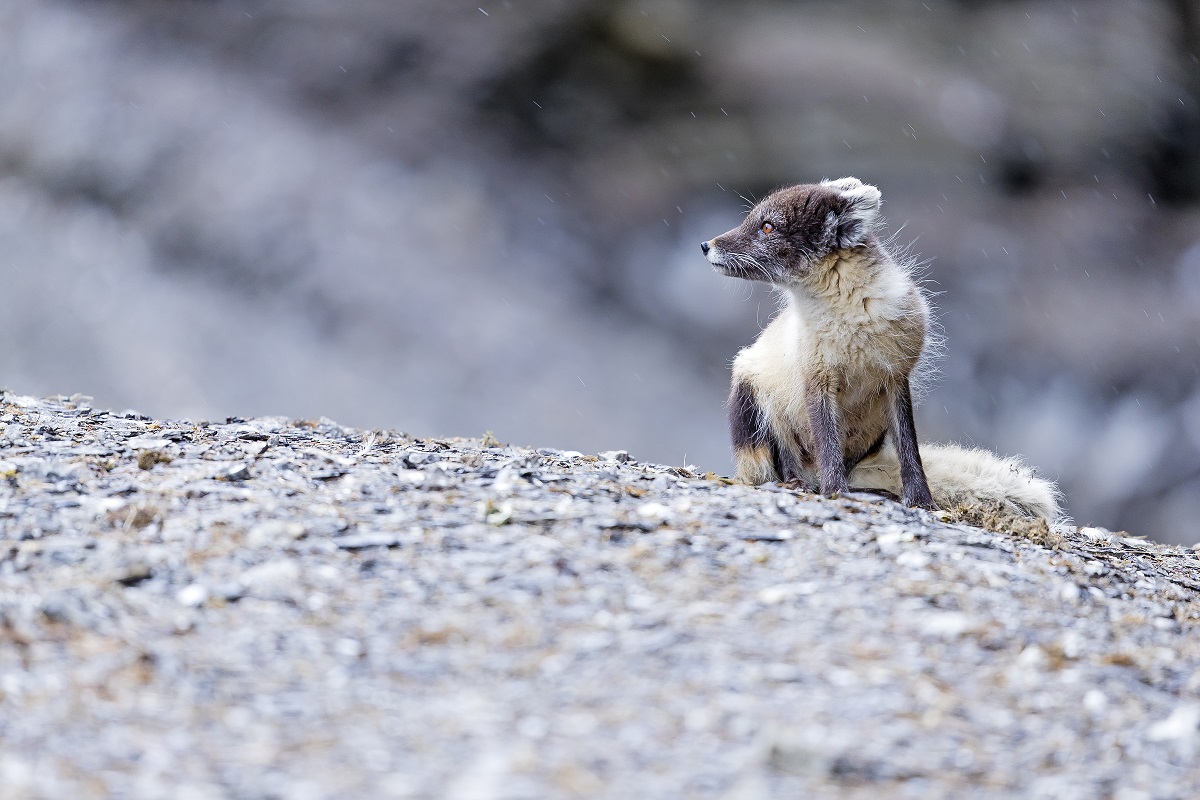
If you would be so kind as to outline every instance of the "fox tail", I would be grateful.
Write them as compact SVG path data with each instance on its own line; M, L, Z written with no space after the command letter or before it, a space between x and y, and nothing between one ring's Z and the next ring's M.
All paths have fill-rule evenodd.
M920 444L920 451L931 493L939 507L947 509L963 503L972 503L996 506L1015 515L1040 517L1052 523L1060 519L1059 491L1053 482L1040 478L1018 458L1004 458L985 450L966 448L951 444ZM902 495L899 460L894 449L888 444L875 455L863 460L850 473L847 480L852 487L885 490L896 495Z

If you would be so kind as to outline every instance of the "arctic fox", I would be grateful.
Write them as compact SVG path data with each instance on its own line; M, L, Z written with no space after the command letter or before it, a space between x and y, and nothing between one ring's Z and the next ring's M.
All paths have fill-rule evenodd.
M773 284L785 294L783 310L734 361L729 416L737 479L754 484L770 481L795 482L829 495L854 487L888 491L908 505L931 509L969 502L994 504L1012 513L1054 520L1059 516L1057 488L1015 459L1005 459L986 451L950 445L918 445L914 422L911 379L930 338L931 315L928 300L908 269L875 235L881 199L878 189L851 177L779 190L756 205L739 227L701 244L710 264L726 275Z

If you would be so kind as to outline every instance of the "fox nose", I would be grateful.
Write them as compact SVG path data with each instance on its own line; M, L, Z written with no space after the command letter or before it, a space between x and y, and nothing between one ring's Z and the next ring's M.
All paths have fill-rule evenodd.
M703 241L701 245L702 252L707 255L710 249L710 245L708 241Z

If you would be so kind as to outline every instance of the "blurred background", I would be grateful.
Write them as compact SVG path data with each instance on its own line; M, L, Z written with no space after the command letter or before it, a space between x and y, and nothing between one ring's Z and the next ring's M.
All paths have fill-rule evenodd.
M1200 538L1200 4L1192 0L719 2L715 0L326 0L11 0L0 9L0 385L24 394L89 393L98 406L191 418L283 414L435 436L496 434L504 442L587 451L627 448L636 458L731 472L724 413L729 361L775 312L771 292L714 275L698 243L735 225L751 200L778 186L852 174L881 187L890 228L925 257L948 342L939 380L918 409L921 435L1020 454L1062 485L1074 519L1189 545Z

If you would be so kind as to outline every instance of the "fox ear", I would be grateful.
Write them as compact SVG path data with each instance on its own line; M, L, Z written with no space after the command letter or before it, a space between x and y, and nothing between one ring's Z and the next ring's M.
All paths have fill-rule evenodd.
M826 221L832 223L831 230L836 247L840 249L851 248L862 244L878 219L881 200L881 194L877 188L852 177L847 177L836 180L823 181L821 185L835 191L843 202L841 213L831 213Z

